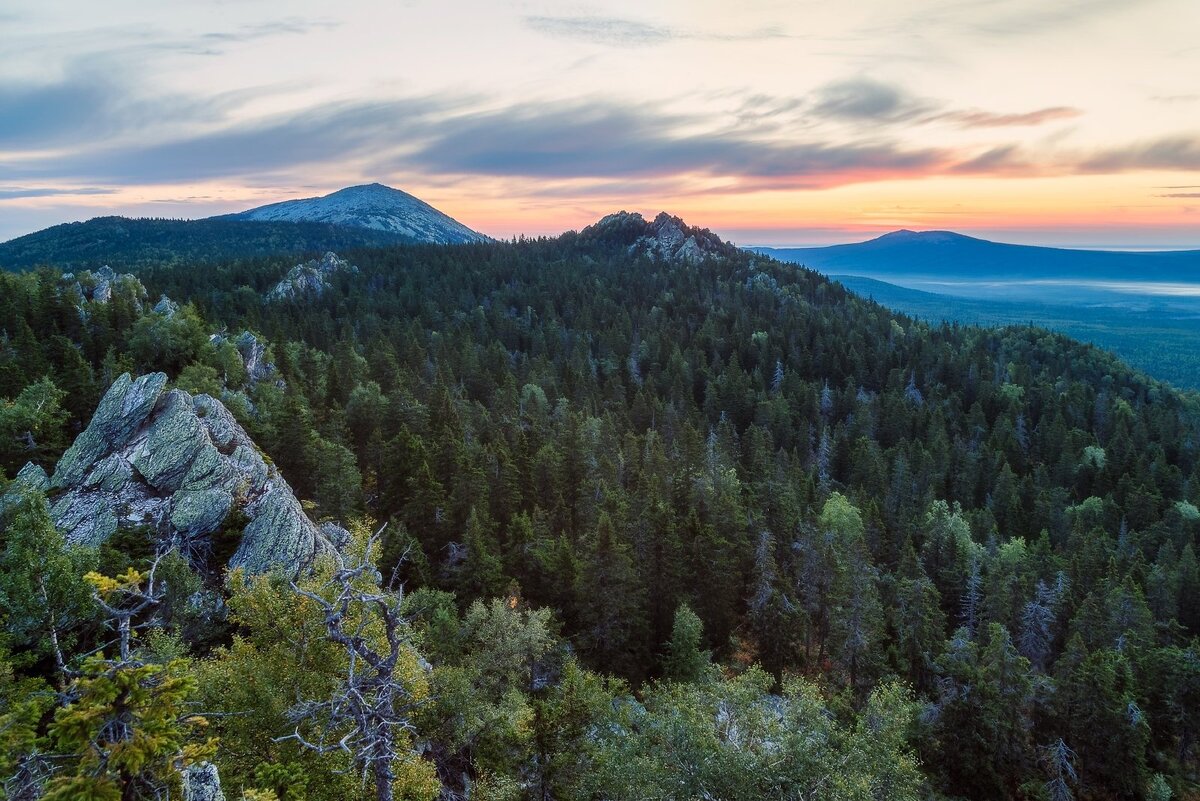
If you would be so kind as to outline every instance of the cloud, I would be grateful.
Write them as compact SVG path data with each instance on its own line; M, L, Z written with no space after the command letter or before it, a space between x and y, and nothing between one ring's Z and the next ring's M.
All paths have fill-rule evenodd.
M1035 126L1048 122L1076 117L1083 113L1078 109L1066 106L1055 106L1022 113L997 113L979 110L949 112L931 117L929 121L946 120L967 128L1010 127L1017 126Z
M36 150L61 146L86 147L92 143L104 142L127 132L143 133L148 129L219 122L229 111L270 90L250 89L206 97L198 97L180 94L155 94L145 91L135 67L107 57L96 56L75 61L58 80L37 82L12 80L0 81L0 149L19 149Z
M168 42L159 41L155 46L164 45L164 49L186 52L192 55L223 55L229 46L248 43L276 36L295 35L306 35L314 32L334 30L342 25L339 21L325 18L309 19L298 17L289 17L260 23L243 25L230 30L206 32L189 38L178 39Z
M919 17L905 19L901 29L918 29L926 31L934 27L944 27L966 33L994 37L1015 37L1040 34L1057 29L1085 24L1113 12L1119 12L1130 8L1129 0L1056 0L1050 4L1043 0L945 0L943 4L922 8Z
M524 23L533 30L546 35L618 47L638 47L658 45L681 40L720 41L754 41L787 37L779 28L770 27L744 33L720 33L695 31L684 28L658 25L625 18L601 16L539 16L533 15L524 17Z
M817 92L817 99L812 111L820 116L856 121L866 120L885 121L897 121L914 118L931 110L932 104L912 96L899 87L867 78L856 78L828 84Z
M1164 198L1200 198L1200 192L1194 192L1192 193L1170 193L1157 195L1157 197Z
M977 174L998 175L1027 174L1038 170L1038 166L1022 155L1018 145L1003 145L988 149L984 152L952 166L950 172L958 174Z
M821 141L799 142L758 138L749 133L714 132L682 134L680 130L701 120L647 106L629 106L594 100L565 106L521 105L494 112L458 115L438 123L436 132L399 162L406 165L419 164L435 172L534 177L613 177L669 176L688 173L824 185L862 180L866 175L917 174L945 160L945 155L933 149L906 149L890 144Z
M116 190L105 188L93 187L71 188L21 187L0 187L0 200L36 198L64 196L101 195L114 194Z
M5 167L7 179L31 181L70 176L72 180L117 185L166 183L231 177L268 178L323 164L357 170L365 176L390 174L473 175L551 179L645 179L694 174L781 188L787 186L827 186L886 177L923 174L951 161L950 155L932 148L906 148L892 143L825 140L797 141L759 136L753 131L702 130L706 117L671 112L652 105L631 105L600 99L555 104L527 103L481 112L478 98L437 96L384 101L334 104L159 142L88 146L86 139L70 152L49 157L30 156Z
M1080 169L1087 172L1121 172L1135 170L1163 170L1200 171L1200 136L1173 136L1106 150L1086 158L1079 165Z

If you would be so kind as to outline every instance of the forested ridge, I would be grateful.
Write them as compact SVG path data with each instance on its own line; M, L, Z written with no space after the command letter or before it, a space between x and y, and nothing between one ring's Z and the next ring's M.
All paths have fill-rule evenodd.
M177 781L179 759L218 765L228 798L331 799L376 797L364 751L318 753L298 708L334 729L353 725L300 699L337 697L349 662L324 603L348 597L344 622L386 653L391 608L404 636L393 667L404 695L390 781L398 798L783 798L1157 799L1196 797L1200 716L1199 399L1133 371L1107 353L1041 329L933 326L891 313L813 272L731 249L689 263L639 255L632 231L611 223L555 238L448 247L406 246L341 252L359 271L337 275L322 294L266 303L263 298L296 260L269 256L206 266L143 266L137 274L152 299L164 293L184 307L162 315L131 286L81 312L54 269L0 277L0 466L10 479L29 459L51 468L118 374L164 370L180 388L221 398L318 519L338 520L355 533L344 557L359 573L323 561L298 579L222 574L219 541L206 558L156 557L152 532L124 531L96 550L65 546L37 492L5 505L1 575L7 653L0 681L7 788L46 787L46 798L143 798ZM135 766L108 757L95 730L114 713L96 683L129 680L157 688ZM117 657L106 626L154 590L128 655ZM268 345L269 376L253 377L231 341L243 329Z

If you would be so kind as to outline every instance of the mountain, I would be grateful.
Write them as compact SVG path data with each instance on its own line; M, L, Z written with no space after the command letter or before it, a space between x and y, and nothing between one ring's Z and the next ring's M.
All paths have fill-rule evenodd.
M1159 252L1091 251L998 243L946 231L916 232L902 229L865 242L814 248L752 248L756 252L827 273L885 276L889 275L1017 279L1070 278L1200 282L1200 250Z
M295 255L411 243L413 238L398 233L312 222L260 222L223 218L199 220L139 219L110 216L53 226L0 244L0 268L14 270L49 265L71 270L108 265L126 267L211 264L237 259L279 255Z
M212 219L227 219L284 222L318 222L347 227L384 231L408 237L419 242L434 244L457 244L486 241L488 237L469 228L408 193L377 183L345 188L325 196L280 202Z
M88 600L94 587L118 602L163 593L132 622L138 677L165 661L196 693L172 705L170 721L198 708L212 713L199 740L229 788L306 786L309 801L363 797L349 760L364 741L324 726L349 687L349 648L360 643L407 683L394 708L412 730L397 729L397 796L428 798L528 787L552 798L798 798L1043 798L1050 757L1080 779L1079 799L1194 798L1200 678L1200 397L1148 377L1107 352L1041 328L934 325L888 310L816 272L727 246L675 217L620 214L560 237L472 245L368 248L297 269L281 258L115 274L0 273L0 469L18 490L0 501L0 708L19 722L3 756L37 766L67 720L85 734L54 763L53 781L93 767L91 745L107 717L81 715L113 695L75 693L113 637ZM296 729L351 749L334 761L301 748ZM325 552L312 573L261 579L224 569L294 568ZM11 701L27 685L46 690L25 712ZM283 303L265 297L283 279L303 294ZM288 769L265 774L262 754Z
M580 241L602 245L623 247L627 254L637 256L643 255L655 260L672 263L697 263L707 258L729 257L738 251L736 247L724 241L707 229L689 226L679 217L661 211L653 221L647 221L638 213L621 211L607 216L579 232Z

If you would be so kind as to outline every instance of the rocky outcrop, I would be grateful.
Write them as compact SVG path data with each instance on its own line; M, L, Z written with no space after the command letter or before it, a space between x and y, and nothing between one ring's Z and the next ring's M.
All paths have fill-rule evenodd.
M224 535L235 511L245 526L229 566L259 573L280 565L294 572L310 562L315 555L333 549L328 536L309 520L287 483L219 400L207 395L192 396L181 390L165 390L167 376L157 373L135 378L123 374L106 393L88 427L62 457L48 485L52 496L51 515L71 544L100 545L120 528L145 527L160 540L176 542L200 553L218 531Z
M358 273L358 268L332 252L327 252L320 258L293 267L282 280L265 295L269 301L297 300L309 297L319 297L331 286L331 278L340 273Z
M107 264L94 272L84 271L78 274L66 273L61 276L60 281L59 292L69 299L78 310L82 319L87 320L90 316L87 307L89 303L108 304L116 293L128 297L137 310L141 310L143 301L147 298L147 291L139 279L131 274L116 274Z
M252 387L260 382L273 380L282 388L285 384L278 376L275 364L267 359L267 343L248 330L244 330L240 335L231 339L224 331L211 335L210 342L216 347L228 341L233 344L241 358L246 371L248 386Z
M608 244L625 245L631 255L646 255L655 260L685 264L694 264L707 259L721 259L736 254L737 248L733 245L723 241L709 230L689 226L679 218L663 212L649 223L639 214L622 211L605 217L582 231L579 236L585 241L592 240Z
M6 487L4 492L0 494L0 518L4 517L10 508L17 504L23 494L30 492L43 492L49 487L49 479L44 469L32 463L27 463Z
M162 316L168 319L172 318L179 310L179 305L170 299L166 294L162 294L159 300L152 309L153 312Z
M209 762L201 762L196 764L190 765L183 770L183 789L184 801L225 801L225 796L222 790L217 766Z

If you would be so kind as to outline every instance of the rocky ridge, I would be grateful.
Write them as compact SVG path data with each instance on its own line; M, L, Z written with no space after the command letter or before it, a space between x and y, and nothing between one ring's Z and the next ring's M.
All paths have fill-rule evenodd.
M160 542L173 542L193 555L211 553L216 536L239 536L227 528L245 524L228 566L261 573L277 566L295 572L348 536L344 530L328 524L319 529L307 516L287 483L219 400L207 395L192 396L179 389L166 390L167 375L158 372L136 378L122 374L103 397L89 425L61 458L51 478L39 468L28 464L16 478L20 486L48 491L53 519L71 544L98 546L122 528L145 528Z
M689 226L680 218L662 211L649 223L641 214L622 211L606 216L580 233L580 237L608 243L624 244L631 255L646 255L655 260L671 263L695 264L709 258L720 259L736 254L737 248L706 229Z
M142 303L147 298L147 289L136 276L128 273L118 274L106 265L93 272L85 270L78 274L65 272L60 279L60 292L67 297L79 312L82 319L86 320L88 316L87 303L107 304L112 298L115 292L127 294L140 312Z
M267 301L295 300L306 297L320 297L331 285L331 278L340 273L358 273L358 268L332 252L327 252L320 259L316 259L294 266L266 295Z

